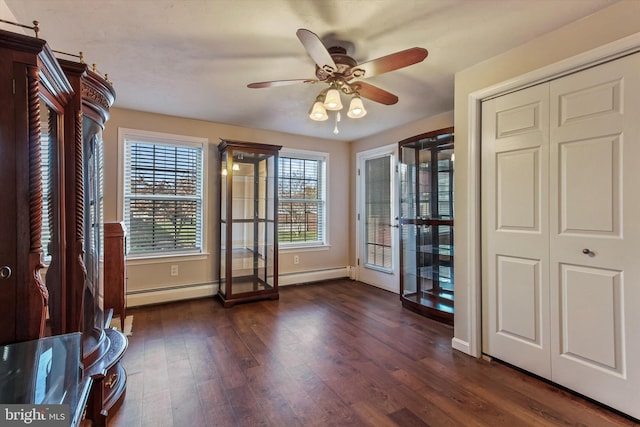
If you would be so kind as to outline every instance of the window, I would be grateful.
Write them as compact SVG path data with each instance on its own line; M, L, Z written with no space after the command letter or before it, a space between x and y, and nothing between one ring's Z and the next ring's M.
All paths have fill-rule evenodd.
M328 155L315 153L292 151L283 151L279 157L278 188L278 242L282 247L295 246L322 245L326 244L326 217L325 213L326 207L326 180L325 171Z
M146 133L144 135L124 134L124 203L123 216L127 231L127 254L132 255L171 255L203 252L203 143L190 142L191 138L167 139L166 135Z

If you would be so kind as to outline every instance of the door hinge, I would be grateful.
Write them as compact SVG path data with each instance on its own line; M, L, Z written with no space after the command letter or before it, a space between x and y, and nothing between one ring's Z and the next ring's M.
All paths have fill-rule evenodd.
M360 219L360 215L358 212L357 217L358 222Z
M14 78L12 81L12 85L13 95L17 94L16 93L16 83Z
M360 261L358 257L357 262L358 267L360 265Z
M357 175L360 176L361 172L360 174L360 170L358 167L357 171Z

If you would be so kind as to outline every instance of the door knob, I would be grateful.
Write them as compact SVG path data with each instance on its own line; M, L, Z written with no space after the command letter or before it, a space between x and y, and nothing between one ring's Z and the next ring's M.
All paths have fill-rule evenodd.
M4 266L0 267L0 279L7 279L11 276L12 272L11 268L8 266Z
M589 256L590 257L594 257L595 255L595 253L589 249L587 248L586 248L582 250L582 253Z

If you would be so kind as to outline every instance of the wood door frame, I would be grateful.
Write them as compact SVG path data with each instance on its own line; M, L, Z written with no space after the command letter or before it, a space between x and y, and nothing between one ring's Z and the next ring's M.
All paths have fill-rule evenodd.
M454 273L456 277L466 276L468 293L465 301L466 307L458 305L456 311L457 317L464 311L464 317L455 320L455 325L465 320L468 333L467 341L454 336L452 340L452 347L475 357L482 356L482 274L481 243L482 220L480 216L481 209L480 188L481 120L481 103L485 100L577 72L640 51L640 33L636 33L577 55L474 92L468 94L468 111L467 109L469 141L467 157L471 160L467 162L468 173L466 182L462 183L469 189L466 203L467 235L456 234L455 246L466 252L464 256L466 275ZM457 149L463 149L459 143ZM457 190L455 194L463 194ZM464 206L460 202L456 206ZM458 262L457 269L462 266Z

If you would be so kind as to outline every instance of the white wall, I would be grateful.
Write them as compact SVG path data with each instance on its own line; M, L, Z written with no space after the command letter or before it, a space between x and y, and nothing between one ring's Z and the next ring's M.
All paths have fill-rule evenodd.
M17 22L15 17L6 4L5 0L0 0L0 19L12 22ZM33 30L27 33L27 29L20 27L4 23L0 23L0 29L25 34L33 35ZM26 25L32 25L32 23L28 22L26 23L20 23Z
M455 273L456 277L454 347L473 355L479 355L480 343L480 285L479 190L479 139L470 124L470 98L472 94L489 87L515 78L634 34L640 32L640 0L623 0L592 15L536 39L526 44L457 73L455 80L455 144L456 166L455 181L456 231L455 238L456 254Z
M352 142L350 150L351 154L350 162L349 189L351 196L349 199L349 210L351 214L349 217L349 257L351 265L355 265L356 257L356 214L357 210L356 189L356 169L357 171L356 157L357 153L391 144L396 143L410 137L431 131L453 126L453 110L448 112L432 115L425 111L427 117L423 119L362 139Z
M132 305L208 295L212 292L212 286L217 280L218 272L216 262L220 250L215 244L219 232L217 218L218 204L219 164L217 145L221 138L281 145L285 148L329 152L328 179L328 189L330 196L327 213L329 246L325 248L297 252L281 251L279 257L279 277L287 276L291 280L304 272L306 278L314 278L313 272L344 271L349 263L348 253L349 225L345 220L349 215L349 194L344 185L349 176L350 158L349 144L340 142L253 129L124 109L113 108L103 136L105 147L105 222L122 221L117 209L118 201L117 187L119 179L118 127L203 138L209 139L208 154L205 159L208 172L206 211L206 229L207 253L201 256L179 257L142 260L128 260L127 265L127 280L128 303ZM179 265L179 276L170 276L170 267L173 263ZM299 255L299 264L293 265L293 255Z

